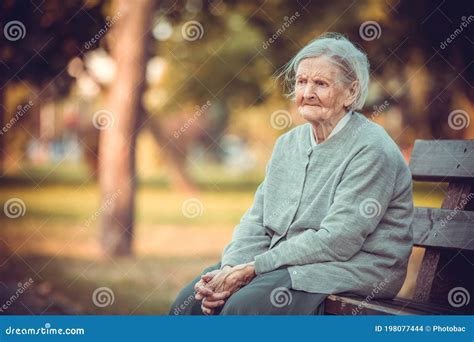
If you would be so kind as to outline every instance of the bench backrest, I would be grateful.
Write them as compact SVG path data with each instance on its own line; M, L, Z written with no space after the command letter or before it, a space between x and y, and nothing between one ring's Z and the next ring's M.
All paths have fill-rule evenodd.
M414 238L414 244L425 248L425 252L420 270L417 279L414 300L422 302L443 304L455 307L459 306L459 310L472 312L474 305L474 298L470 299L474 294L474 140L416 140L410 159L410 167L414 181L445 182L449 183L445 197L441 208L416 208L413 224Z

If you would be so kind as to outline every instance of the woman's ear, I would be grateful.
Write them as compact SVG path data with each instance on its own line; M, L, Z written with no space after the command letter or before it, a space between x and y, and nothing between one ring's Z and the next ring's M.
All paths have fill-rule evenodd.
M359 93L359 85L358 81L354 81L350 84L349 89L348 96L344 102L344 107L349 108L353 103L356 99Z

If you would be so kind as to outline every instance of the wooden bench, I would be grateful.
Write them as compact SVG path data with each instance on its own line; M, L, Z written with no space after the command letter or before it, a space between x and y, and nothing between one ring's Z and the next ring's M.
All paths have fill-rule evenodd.
M416 207L412 225L414 234L414 245L425 248L425 253L417 277L414 296L412 300L397 298L389 300L371 300L364 298L330 295L325 302L325 314L340 315L429 315L445 314L454 315L474 313L474 280L474 140L416 140L409 163L414 181L449 183L441 208L426 208Z

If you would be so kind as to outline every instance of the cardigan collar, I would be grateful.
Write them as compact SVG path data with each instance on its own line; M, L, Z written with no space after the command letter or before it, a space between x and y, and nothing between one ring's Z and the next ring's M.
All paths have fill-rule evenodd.
M351 110L345 114L338 122L327 138L326 140L328 140L333 136L336 134L349 122L352 115L352 110ZM313 147L313 148L318 144L315 138L313 129L310 130L310 135L311 147Z

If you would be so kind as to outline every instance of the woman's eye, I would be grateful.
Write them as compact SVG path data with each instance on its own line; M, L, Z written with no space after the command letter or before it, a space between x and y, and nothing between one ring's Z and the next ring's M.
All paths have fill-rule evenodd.
M301 80L297 80L297 84L304 84L305 82L306 81L299 79Z
M315 83L319 86L326 86L328 85L324 82L322 81L316 81Z

